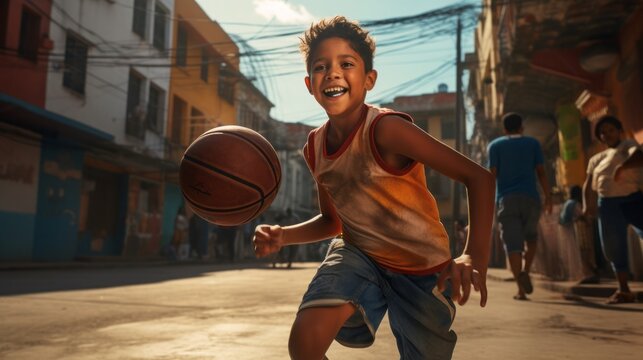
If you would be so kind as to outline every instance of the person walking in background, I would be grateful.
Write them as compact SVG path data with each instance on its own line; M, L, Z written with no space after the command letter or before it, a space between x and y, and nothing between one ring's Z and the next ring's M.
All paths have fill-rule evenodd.
M643 144L639 144L637 148L633 151L630 151L630 154L626 160L621 164L616 167L614 174L614 178L616 181L620 181L622 175L624 170L631 169L638 169L643 168Z
M187 216L185 207L181 206L177 212L175 219L175 228L172 242L176 248L177 260L183 260L189 258L190 246L188 236L189 224L189 220Z
M570 188L569 194L569 198L563 205L559 218L559 224L570 229L579 247L581 261L584 278L578 283L585 284L594 284L599 283L600 279L596 262L596 257L594 249L593 225L591 220L582 216L582 190L580 186L575 185Z
M641 226L641 222L643 218L639 209L643 206L643 194L639 187L641 183L641 173L640 168L626 168L620 171L617 182L614 178L615 172L637 149L637 144L632 140L625 140L622 124L616 117L606 115L599 119L595 127L595 137L609 148L594 155L588 162L586 179L583 188L583 215L589 218L598 217L600 239L605 257L610 263L618 281L618 290L608 299L607 304L629 303L634 301L635 297L628 285L629 270L628 257L627 230L628 224ZM633 226L639 236L643 236L643 228Z
M544 197L544 204L547 212L551 213L551 201L549 185L543 166L543 156L540 144L536 139L523 135L522 117L515 113L508 113L503 116L504 131L506 135L496 139L488 145L488 166L490 170L497 178L496 200L497 204L497 218L500 230L500 236L504 244L509 259L510 267L518 288L518 292L513 298L517 300L527 300L526 294L534 292L529 273L536 253L538 236L537 227L542 208L536 182L540 183Z
M218 257L222 259L226 259L230 261L230 262L234 262L236 257L235 250L235 246L237 231L237 227L233 226L224 226L220 225L216 227L217 240L217 248L219 252Z
M189 235L190 251L190 255L195 254L197 258L201 260L206 258L207 254L208 241L210 233L210 226L208 222L194 213L190 219L189 226Z

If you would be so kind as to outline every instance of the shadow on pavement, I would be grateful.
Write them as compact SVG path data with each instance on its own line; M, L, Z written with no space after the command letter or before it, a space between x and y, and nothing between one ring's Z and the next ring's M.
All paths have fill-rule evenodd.
M639 303L635 303L611 305L600 303L605 301L607 299L601 298L594 300L587 300L586 298L572 294L563 294L561 300L531 300L532 303L550 304L576 306L582 306L590 308L609 311L626 312L643 312L643 304Z
M75 290L106 288L133 285L147 284L202 276L207 273L222 271L231 271L249 269L267 268L268 263L258 262L249 263L229 263L225 264L217 263L192 263L188 264L176 263L171 263L163 265L155 265L121 266L123 265L66 268L56 269L29 269L5 271L0 271L0 296L7 296L40 293Z

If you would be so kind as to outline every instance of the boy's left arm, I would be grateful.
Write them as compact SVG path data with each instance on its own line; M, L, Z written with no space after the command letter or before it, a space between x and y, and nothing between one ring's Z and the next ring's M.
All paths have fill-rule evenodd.
M468 300L471 286L481 293L480 305L485 306L487 298L486 280L495 202L495 178L489 171L455 150L436 139L413 124L397 116L385 116L379 121L375 130L375 139L379 150L402 155L415 160L453 179L466 185L469 207L469 228L464 253L453 261L441 274L438 283L442 289L447 278L451 278L452 286L452 298L462 306Z

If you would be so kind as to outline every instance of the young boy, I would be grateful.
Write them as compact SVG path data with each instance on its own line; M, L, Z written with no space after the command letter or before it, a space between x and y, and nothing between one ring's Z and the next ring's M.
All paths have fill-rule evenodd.
M457 336L450 329L455 310L449 295L462 306L467 301L472 286L481 293L480 305L484 306L487 298L486 275L494 204L495 182L489 172L416 127L408 115L364 104L366 93L374 87L378 73L373 68L374 41L369 34L355 23L340 16L313 24L301 40L301 49L305 57L308 75L305 79L306 87L330 118L325 124L311 132L303 151L306 161L317 183L321 214L305 222L290 226L260 225L256 228L254 243L257 256L264 256L276 252L285 245L318 241L342 235L331 243L326 258L319 268L304 297L290 334L289 351L292 359L322 359L333 340L350 347L367 347L373 343L376 330L388 309L390 322L402 359L447 359L451 357ZM424 164L467 185L470 212L468 240L463 254L455 259L451 259L447 234L439 218L436 202L426 187Z

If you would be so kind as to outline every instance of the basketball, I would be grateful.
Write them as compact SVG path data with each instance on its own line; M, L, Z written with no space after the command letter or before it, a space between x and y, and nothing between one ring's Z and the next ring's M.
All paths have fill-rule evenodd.
M187 204L197 215L214 224L226 226L234 226L249 222L258 216L269 207L277 194L281 179L281 166L275 150L263 136L251 129L233 125L227 125L214 128L204 133L192 142L185 152L180 164L179 177L182 192Z

